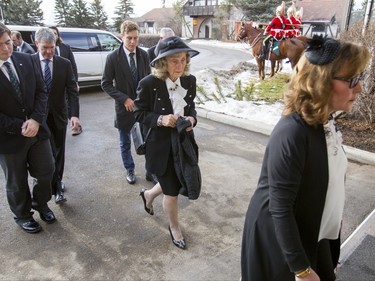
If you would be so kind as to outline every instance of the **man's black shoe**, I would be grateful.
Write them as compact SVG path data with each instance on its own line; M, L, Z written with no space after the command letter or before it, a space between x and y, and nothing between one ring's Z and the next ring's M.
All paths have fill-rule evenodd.
M43 211L38 212L40 213L40 218L45 222L49 224L54 223L56 220L56 218L53 212L47 207L48 208Z
M136 180L136 178L133 170L129 170L128 172L127 170L127 174L126 179L129 184L135 184Z
M36 222L32 217L31 219L25 220L17 220L16 222L25 232L30 233L36 233L41 231L42 229L38 222Z
M60 190L58 191L56 191L55 196L55 202L56 204L60 204L66 202L67 200L64 196L63 192Z
M147 172L145 177L147 181L151 181L153 184L157 184L158 182L158 180L155 174L148 173Z
M67 200L64 196L63 190L62 187L63 183L61 182L57 182L55 186L55 202L56 204L60 204L67 201Z

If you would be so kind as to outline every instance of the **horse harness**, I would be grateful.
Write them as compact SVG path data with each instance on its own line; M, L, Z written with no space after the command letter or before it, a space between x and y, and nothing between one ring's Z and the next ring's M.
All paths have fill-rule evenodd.
M264 37L263 38L261 33L259 33L250 44L251 49L252 48L261 40L263 41Z

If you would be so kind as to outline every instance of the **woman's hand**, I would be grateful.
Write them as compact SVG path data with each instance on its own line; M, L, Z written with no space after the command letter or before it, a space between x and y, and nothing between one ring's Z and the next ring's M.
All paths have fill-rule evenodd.
M297 278L299 277L295 276L295 281L320 281L320 278L319 277L314 270L310 268L310 273L306 276L303 278Z
M172 127L172 128L176 127L176 122L179 116L177 115L170 114L168 115L163 115L162 118L161 125L167 127Z
M195 119L191 116L184 116L184 119L190 121L191 125L191 126L186 128L186 131L190 131L194 129L193 128L195 123Z

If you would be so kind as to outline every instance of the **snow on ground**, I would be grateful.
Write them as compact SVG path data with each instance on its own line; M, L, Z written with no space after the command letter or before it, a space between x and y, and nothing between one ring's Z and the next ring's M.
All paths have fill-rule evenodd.
M273 104L267 104L263 102L241 101L235 100L231 98L226 98L226 102L209 101L205 101L204 104L198 104L195 106L211 111L245 119L255 121L261 121L261 122L273 125L277 123L281 115L282 107L282 103L278 102ZM248 63L254 64L254 68L246 71L241 71L230 77L219 77L220 84L223 93L234 93L236 82L240 80L243 87L252 81L254 82L258 81L257 67L255 59L250 59ZM215 77L217 77L215 70L209 69L204 69L195 74L197 78L197 85L203 87L208 94L213 93L211 92L217 93L217 87L213 82ZM201 40L194 40L194 44L199 44L216 46L226 48L244 50L250 47L244 43L239 43L223 42L215 40ZM284 62L282 73L290 73L291 69L290 64L285 64Z

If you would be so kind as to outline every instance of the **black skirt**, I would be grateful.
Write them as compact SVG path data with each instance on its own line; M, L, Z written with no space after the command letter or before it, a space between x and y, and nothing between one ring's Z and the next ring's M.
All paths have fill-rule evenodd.
M178 196L181 186L181 184L176 173L174 166L174 162L173 155L172 151L170 151L168 161L167 167L165 172L162 176L157 174L157 178L161 186L162 191L164 195L174 196Z

